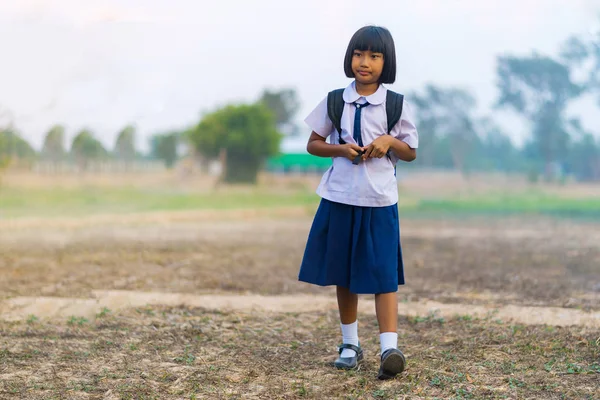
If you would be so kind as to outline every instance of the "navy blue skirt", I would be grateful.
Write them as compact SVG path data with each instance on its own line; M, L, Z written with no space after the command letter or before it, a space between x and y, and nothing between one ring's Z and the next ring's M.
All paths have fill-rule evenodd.
M322 199L312 224L299 274L300 281L323 286L335 285L344 287L357 294L372 294L396 292L399 285L404 284L404 276L397 205L385 207L361 207L337 203Z

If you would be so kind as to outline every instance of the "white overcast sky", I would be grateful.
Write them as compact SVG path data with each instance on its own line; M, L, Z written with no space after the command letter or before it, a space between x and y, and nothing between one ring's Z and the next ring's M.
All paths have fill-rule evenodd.
M497 95L495 69L496 55L508 53L525 55L534 50L555 56L563 40L574 34L583 36L597 28L600 14L600 0L283 0L0 0L0 111L9 109L18 128L38 149L46 132L53 123L65 124L69 139L81 128L88 127L111 148L118 130L130 122L138 127L140 147L145 148L149 134L193 124L205 112L230 102L255 100L264 88L295 87L302 103L298 116L299 121L323 98L328 90L349 84L342 70L343 55L348 41L355 30L366 24L386 25L395 38L399 62L397 82L390 88L403 92L420 89L428 82L471 89L479 101L481 114L493 113L497 120L516 141L522 140L525 129L511 114L494 112L491 107ZM571 108L571 114L582 116L586 129L600 131L600 111L591 99L584 99Z

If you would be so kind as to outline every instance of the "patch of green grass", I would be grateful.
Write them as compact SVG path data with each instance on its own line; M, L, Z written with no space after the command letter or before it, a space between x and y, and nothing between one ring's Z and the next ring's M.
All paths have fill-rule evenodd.
M97 187L26 189L10 188L0 188L0 209L3 217L44 216L64 215L75 216L99 213L114 213L193 210L266 209L276 207L299 206L317 206L319 199L313 190L299 189L287 192L275 191L260 187L246 190L227 190L198 193L187 191L144 189L129 187Z
M463 215L467 214L499 215L522 214L537 214L561 217L600 219L600 198L565 198L534 190L517 193L490 193L483 195L473 195L451 198L444 198L422 199L415 204L407 207L407 211L415 213L434 213Z
M84 381L80 381L82 382L70 382L67 386L67 390L80 391L88 393L90 393L98 390L97 386L93 386L95 385Z
M416 324L419 323L433 323L443 324L446 322L444 318L436 311L432 311L426 316L420 316L408 317L409 322Z
M95 316L98 318L102 318L106 316L111 313L111 310L106 307L103 307L100 312Z
M522 381L518 379L511 377L509 377L508 380L509 387L513 389L525 387L526 386L525 382Z
M99 213L115 213L192 210L271 209L278 207L306 207L313 210L320 201L313 188L302 185L283 190L262 185L251 187L231 187L203 192L176 188L101 187L84 185L74 188L32 188L0 187L0 209L2 218L16 218L26 216L78 216ZM459 216L472 215L501 216L513 214L538 214L563 217L600 219L600 198L568 198L534 189L529 189L518 192L503 192L480 194L471 194L454 197L415 198L411 193L402 193L399 209L408 217L431 216Z
M295 383L293 386L297 395L301 397L304 397L308 395L308 389L305 387L304 383Z
M83 317L78 317L72 316L67 320L67 324L71 326L77 325L79 326L83 326L83 325L88 323L90 321Z
M153 310L149 307L145 307L147 308L137 308L136 311L141 314L144 314L148 316L154 316L155 314Z
M27 321L26 319L27 324L33 324L38 321L39 321L38 317L32 314L28 316Z
M190 346L186 346L183 356L181 356L174 358L174 361L181 364L191 365L195 362L196 358L196 356L192 354L190 350Z

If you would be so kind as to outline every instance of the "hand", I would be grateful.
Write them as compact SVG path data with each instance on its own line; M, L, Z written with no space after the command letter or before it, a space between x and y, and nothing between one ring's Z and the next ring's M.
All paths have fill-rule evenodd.
M368 146L364 150L363 160L370 158L381 158L387 154L389 150L393 140L396 139L389 135L382 135L375 140Z
M354 160L358 155L363 153L363 149L359 146L357 144L347 143L339 146L342 148L342 152L343 156L351 161L355 161Z

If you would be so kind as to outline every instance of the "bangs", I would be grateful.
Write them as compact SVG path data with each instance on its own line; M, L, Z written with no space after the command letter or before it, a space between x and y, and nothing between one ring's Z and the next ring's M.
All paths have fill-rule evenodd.
M383 54L384 62L383 70L379 82L382 83L394 83L396 76L396 61L395 44L390 32L386 28L375 26L365 26L357 31L351 39L346 51L344 59L344 69L345 73L348 78L354 78L354 73L352 70L352 63L353 55L355 50L362 51L369 51Z
M370 51L384 54L384 58L386 55L386 45L382 36L377 27L368 27L364 29L357 32L355 36L352 40L349 47L351 47L353 51L355 50L366 51Z

